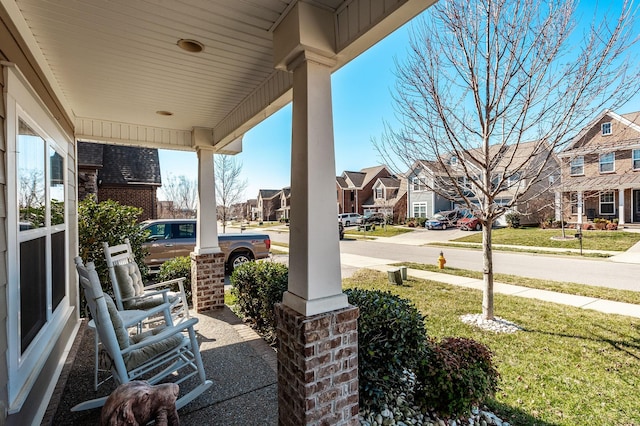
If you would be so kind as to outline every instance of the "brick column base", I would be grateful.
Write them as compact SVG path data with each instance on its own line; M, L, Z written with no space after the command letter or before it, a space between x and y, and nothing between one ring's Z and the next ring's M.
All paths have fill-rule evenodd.
M193 307L198 313L222 307L224 306L224 277L225 279L224 253L199 254L191 253L191 279Z
M279 425L285 426L314 425L359 425L357 319L359 315L358 308L352 306L332 312L306 317L282 304L276 304L278 347L278 389Z

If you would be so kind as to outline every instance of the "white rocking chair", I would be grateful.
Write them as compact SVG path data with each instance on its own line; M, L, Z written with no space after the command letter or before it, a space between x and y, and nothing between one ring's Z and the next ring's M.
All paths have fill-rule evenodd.
M180 409L207 390L213 384L206 377L193 325L198 323L198 318L190 318L177 325L161 326L130 337L112 299L103 293L99 278L92 262L84 266L81 258L77 257L75 261L81 284L104 352L111 363L110 370L117 384L127 383L133 380L146 380L153 386L169 376L176 385L197 375L197 385L176 401L176 408ZM79 403L71 411L79 411L101 407L108 397L104 397ZM157 314L161 309L170 309L170 304L158 306L150 310L148 314ZM174 377L175 372L180 373ZM186 331L188 335L182 333Z
M107 242L103 242L103 248L116 303L118 310L146 310L167 302L172 302L171 316L174 323L189 319L189 312L187 300L184 288L184 277L148 285L144 285L139 268L135 260L129 239L125 239L125 243L110 247ZM178 286L178 291L171 291L174 286Z

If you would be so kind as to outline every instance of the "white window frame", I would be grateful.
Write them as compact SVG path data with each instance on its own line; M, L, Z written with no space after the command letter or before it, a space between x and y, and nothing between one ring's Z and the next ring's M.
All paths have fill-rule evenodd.
M614 215L615 213L615 195L613 191L607 191L609 192L604 192L600 194L599 201L599 211L601 215ZM611 205L611 212L603 212L602 208L603 206L604 205ZM610 195L611 199L612 200L608 200L602 201L605 196L609 197Z
M421 178L417 176L412 177L412 190L415 192L425 191L426 190L426 186Z
M611 173L615 172L615 152L610 152L606 153L600 154L599 159L599 172L602 173ZM610 165L611 169L612 170L603 170L603 167L608 166Z
M632 152L632 166L633 170L640 170L640 149L633 149Z
M411 217L422 217L426 218L427 216L427 211L428 203L426 202L415 202L413 203L412 204L412 212L413 216ZM418 215L416 215L416 208L419 208ZM420 216L420 215L424 210L424 216Z
M612 133L612 124L611 122L601 123L601 134L604 136L611 135Z
M383 199L384 197L384 188L382 187L378 187L374 189L375 193L375 199Z
M48 255L51 251L51 235L61 231L65 231L65 252L68 257L70 241L69 206L72 190L68 181L67 148L73 145L73 141L68 137L22 74L15 67L7 67L6 96L7 162L7 206L13 206L7 210L7 272L8 276L7 291L7 300L13 301L7 306L7 332L8 346L7 353L9 414L19 412L37 379L55 344L62 334L64 327L73 311L70 305L70 277L68 266L70 259L65 260L65 295L56 308L52 310L51 264L50 257L46 255L47 283L47 305L46 320L23 353L21 349L20 298L20 242L45 236ZM19 132L19 119L21 119L44 139L45 147L54 148L63 158L65 202L64 224L51 226L47 214L47 222L44 227L22 232L19 231L18 183L17 156L17 136ZM46 197L49 198L49 184L46 180Z
M569 164L570 170L570 175L573 176L579 176L584 175L584 156L577 156L571 160ZM579 167L580 169L579 173L575 173L574 174L573 169Z

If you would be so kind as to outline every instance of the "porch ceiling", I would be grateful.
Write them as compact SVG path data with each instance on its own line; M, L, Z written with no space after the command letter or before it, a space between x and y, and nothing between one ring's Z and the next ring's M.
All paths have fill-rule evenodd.
M54 1L32 0L0 0L11 17L75 126L76 137L81 139L189 150L194 149L191 132L195 126L210 129L210 141L218 148L225 146L291 100L291 75L274 69L273 52L273 31L298 0L70 0ZM336 35L336 70L435 2L435 0L311 0L307 2L334 13L333 31ZM188 53L177 46L179 39L194 39L205 45L201 53ZM156 111L169 111L172 115L160 115Z

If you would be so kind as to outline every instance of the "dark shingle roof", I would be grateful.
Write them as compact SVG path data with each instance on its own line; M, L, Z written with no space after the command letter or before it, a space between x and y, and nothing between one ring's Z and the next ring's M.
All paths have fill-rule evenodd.
M98 178L102 180L102 184L122 185L133 184L161 185L161 174L157 149L110 145L104 145L102 169L98 172Z
M78 161L78 167L87 167L98 168L102 167L103 163L103 151L104 145L102 144L83 142L78 142L77 146L78 156L77 163Z
M273 197L277 194L282 190L264 189L260 189L259 192L258 198L267 199L269 199Z

